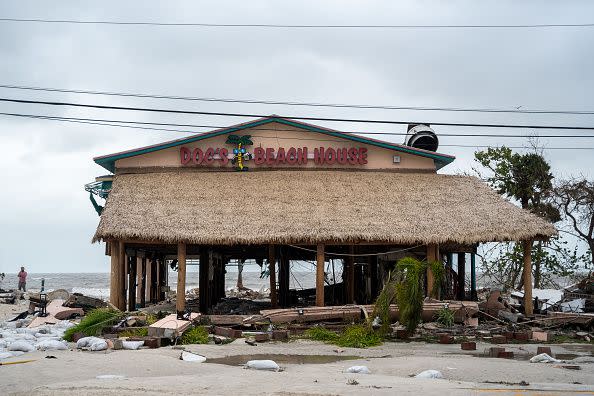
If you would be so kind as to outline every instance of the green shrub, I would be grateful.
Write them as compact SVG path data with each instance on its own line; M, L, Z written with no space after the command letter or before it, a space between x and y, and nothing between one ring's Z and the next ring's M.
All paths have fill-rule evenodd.
M121 337L143 337L148 336L148 328L132 328L134 329L129 329L125 330L118 335Z
M208 331L205 327L201 326L196 326L185 331L182 335L180 340L180 344L184 345L193 344L204 344L208 343L209 339Z
M339 337L336 343L337 345L342 347L365 348L380 345L382 342L382 337L377 333L363 325L353 325L346 328Z
M63 338L68 341L72 341L75 333L81 332L86 336L97 336L101 334L101 330L105 327L113 325L123 318L125 314L120 311L108 308L99 308L90 311L84 316L79 324L66 330Z
M305 336L310 339L329 343L333 343L337 341L339 336L334 332L320 326L315 326L305 331Z
M439 310L436 315L436 322L446 327L452 327L454 323L454 312L449 309L449 308L445 306Z

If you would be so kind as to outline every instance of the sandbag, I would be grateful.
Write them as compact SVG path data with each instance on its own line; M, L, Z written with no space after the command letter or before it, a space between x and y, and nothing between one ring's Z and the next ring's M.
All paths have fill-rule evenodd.
M68 349L67 345L63 342L57 340L51 339L46 339L37 343L35 346L36 349L41 351L52 350L64 350Z
M35 351L35 347L33 345L28 342L22 340L18 340L9 345L8 350L10 351L14 351L31 352Z
M80 348L89 347L94 343L103 339L99 338L90 336L92 337L84 337L79 339L76 344L77 348Z
M123 349L132 350L136 350L140 348L140 347L144 345L144 341L123 341L122 343L122 347Z
M106 350L108 346L106 341L102 339L99 339L99 340L92 344L91 344L89 349L92 351L99 351Z
M443 377L442 373L440 371L434 370L426 370L416 375L415 378L435 379L442 379Z
M561 362L561 361L552 357L545 353L542 353L535 356L530 359L530 363L557 363Z
M202 363L206 361L206 357L200 355L185 351L183 351L180 356L180 360L182 360L191 362Z
M281 370L277 363L272 360L251 360L246 363L245 367L251 369L262 370L277 371Z
M353 367L349 367L346 371L348 373L371 374L369 373L371 373L367 366L351 366Z

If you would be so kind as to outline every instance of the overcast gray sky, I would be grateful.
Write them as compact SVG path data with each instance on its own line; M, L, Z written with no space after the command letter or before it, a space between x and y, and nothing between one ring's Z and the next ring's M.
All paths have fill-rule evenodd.
M0 22L0 84L189 96L386 105L548 109L594 110L594 28L510 29L393 29L324 30L320 29L262 29L39 24ZM106 171L93 163L91 157L179 137L177 133L126 129L0 116L0 168L3 188L0 197L0 272L16 272L22 264L32 272L108 272L109 264L102 245L89 243L99 220L82 186ZM594 23L594 3L590 1L326 1L105 1L97 2L61 1L26 1L0 2L0 18L28 18L178 22L296 24L501 24ZM318 108L190 102L35 92L0 89L0 97L232 112L331 117L374 118L441 122L520 123L593 126L593 115L535 115L456 113L357 109ZM198 116L191 117L0 103L0 112L221 125L229 125L246 119ZM582 174L592 177L592 151L569 151L545 150L557 176ZM457 160L442 171L452 173L471 170L474 149L442 146L439 151L457 156ZM483 145L488 144L526 145L526 139L441 137L441 144ZM506 130L435 127L437 133L509 133L527 135L554 131ZM335 129L404 132L405 126L318 123ZM547 146L594 146L594 139L540 139ZM385 139L401 143L400 136Z

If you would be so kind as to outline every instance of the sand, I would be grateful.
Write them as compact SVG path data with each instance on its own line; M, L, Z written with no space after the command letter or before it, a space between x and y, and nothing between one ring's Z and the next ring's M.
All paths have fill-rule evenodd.
M265 372L212 363L192 363L179 360L181 350L170 347L132 351L112 351L102 352L68 351L35 352L26 355L26 359L36 359L34 362L0 367L0 395L133 395L141 393L149 395L182 395L189 394L228 395L337 395L413 393L427 395L490 393L515 394L531 389L545 391L549 395L579 392L594 393L594 363L581 365L581 371L568 370L549 364L535 364L524 361L477 357L463 354L459 345L447 345L416 343L386 343L382 346L363 350L346 348L342 350L335 346L309 341L300 340L287 343L264 343L250 347L241 339L227 345L200 345L186 346L188 350L213 358L244 354L355 355L358 359L324 364L282 364L283 372ZM441 370L445 380L423 380L408 377L427 369ZM537 345L508 345L508 349L520 354L535 354ZM343 371L353 365L367 365L372 374L348 374ZM577 353L565 346L552 346L553 353ZM96 379L98 375L118 375L126 378ZM502 381L510 383L529 382L530 386L497 384ZM487 349L490 344L478 344L478 352ZM591 354L591 350L576 352L580 354ZM356 385L347 384L352 379L358 381ZM51 354L57 359L45 359Z

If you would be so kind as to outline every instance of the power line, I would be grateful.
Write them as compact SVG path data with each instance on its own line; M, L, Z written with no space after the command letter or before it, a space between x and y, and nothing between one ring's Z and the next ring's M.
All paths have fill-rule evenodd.
M339 122L386 124L406 125L413 124L427 124L442 126L473 127L496 128L513 128L536 129L571 130L594 130L594 127L576 126L530 125L504 124L455 123L436 122L400 121L368 119L353 119L314 117L286 116L279 116L277 117L297 120ZM137 107L115 106L66 102L41 101L7 98L0 98L0 102L8 102L24 104L37 104L55 106L65 106L85 108L92 108L110 110L137 111L194 115L202 115L253 118L267 118L271 115L238 113L213 112L182 110Z
M363 104L347 104L304 102L300 102L276 100L265 100L222 98L194 97L154 94L100 91L90 90L14 85L8 84L1 84L0 88L22 90L95 95L126 97L160 99L190 101L235 103L277 105L318 107L343 108L397 110L426 111L461 112L496 113L542 114L594 115L594 111L588 110L555 110L533 109L470 108L452 107L408 106L375 105Z
M189 22L163 22L141 21L120 21L98 20L54 19L28 18L0 18L1 22L47 23L58 24L104 25L145 26L178 27L226 28L266 28L279 29L283 28L294 29L511 29L574 28L580 28L593 27L594 23L566 23L544 24L486 24L482 25L474 24L424 24L375 25L357 24L338 24L334 25L324 24L254 24Z
M126 124L151 125L196 128L221 129L229 126L215 125L167 123L155 122L106 119L68 117L32 114L0 112L0 116L8 116L26 118L76 122L110 126L117 126L126 127L126 125L114 125L117 124ZM476 134L446 133L438 133L439 137L475 137L500 138L594 138L594 135L588 135L584 134L576 135L538 135L532 136L528 135L508 134ZM345 131L341 130L341 132L354 134L367 135L406 136L408 133L400 132L377 132L355 131ZM166 131L188 133L197 133L186 130L162 128L142 128L135 126L129 126L129 128L146 129L161 131ZM294 129L272 128L257 127L259 131L294 131ZM276 137L282 139L293 139L288 137Z
M46 116L22 115L16 115L21 117L54 121L67 122L94 125L103 126L125 128L145 130L167 131L174 132L195 134L195 132L171 129L144 127L133 125L124 125L101 122L85 121L78 121L84 119L66 118ZM441 144L442 147L479 148L495 148L503 146L501 145L471 145L449 144ZM594 150L594 147L543 147L544 150ZM301 141L311 141L309 140L335 142L337 140L310 139L306 138L278 137L274 137L277 139L289 139ZM505 146L511 149L529 149L532 147L526 146ZM283 131L283 129L260 129L258 130ZM460 135L458 136L483 137L483 135ZM0 113L2 115L15 116L15 114L7 113ZM132 121L112 121L115 122L124 122L129 123ZM251 135L254 137L264 137L266 136ZM285 131L291 131L293 130L285 129ZM400 134L394 133L394 135L404 135ZM513 136L517 138L522 136ZM585 137L583 136L575 136L578 137ZM589 137L594 137L594 136L586 136ZM537 136L541 137L545 136Z

